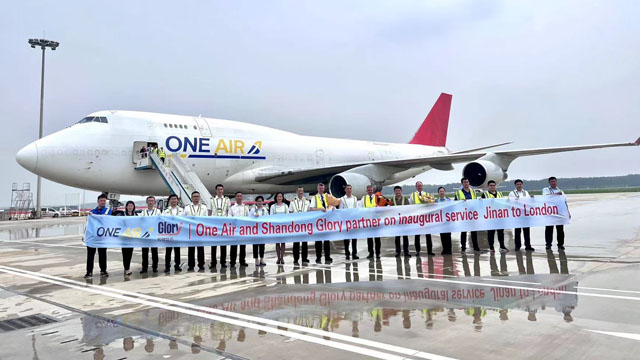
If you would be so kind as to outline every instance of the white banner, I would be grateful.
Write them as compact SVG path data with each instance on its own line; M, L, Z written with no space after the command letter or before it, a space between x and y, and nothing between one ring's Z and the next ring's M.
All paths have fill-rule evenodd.
M323 212L319 211L304 213L275 215L263 217L190 217L176 216L140 217L90 216L85 234L87 245L93 247L173 247L275 243L331 240L423 234L431 234L569 224L569 213L564 195L550 195L515 200L507 199L484 199L392 207L346 209Z

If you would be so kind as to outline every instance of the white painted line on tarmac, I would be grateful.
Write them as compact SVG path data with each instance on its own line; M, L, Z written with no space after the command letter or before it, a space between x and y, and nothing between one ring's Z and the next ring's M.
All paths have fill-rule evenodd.
M612 289L604 288L584 287L580 286L576 286L576 288L581 289L591 290L602 291L618 292L627 293L631 293L640 294L640 291L624 290Z
M306 333L311 333L319 336L332 338L402 354L426 359L441 360L455 360L451 358L402 347L325 331L253 316L181 302L113 288L105 286L98 286L58 277L0 265L0 271L57 284L73 288L140 303L153 301L154 306L193 315L193 314L179 310L169 309L173 305L197 310L196 314L202 314L202 312L213 313L244 320L251 321L251 323L246 323L241 320L231 320L244 323L242 326L251 327L245 324L259 323L282 327ZM275 329L287 333L289 337L303 336L307 335ZM233 322L227 321L227 318L219 318L214 315L210 315L216 317L214 320L238 325ZM262 330L283 335L270 327L261 328L257 330ZM388 354L393 357L378 357L381 358L403 358ZM341 343L329 342L331 344L341 344L347 346L353 346ZM309 341L302 338L297 338L304 341ZM326 339L320 345L325 345ZM161 303L172 304L165 305Z
M592 330L586 329L586 331L607 335L619 337L629 339L636 340L640 340L640 334L633 333L613 332L602 331Z

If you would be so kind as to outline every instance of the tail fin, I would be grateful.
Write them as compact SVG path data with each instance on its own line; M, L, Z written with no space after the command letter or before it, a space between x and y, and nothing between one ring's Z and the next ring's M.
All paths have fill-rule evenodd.
M442 93L430 111L422 124L409 143L412 144L416 144L434 146L446 146L446 141L452 96L451 94Z

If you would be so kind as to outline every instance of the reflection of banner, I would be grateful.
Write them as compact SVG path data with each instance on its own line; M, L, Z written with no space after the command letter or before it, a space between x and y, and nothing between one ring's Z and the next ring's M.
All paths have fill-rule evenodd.
M234 218L224 217L134 217L90 216L85 234L87 245L93 247L169 247L271 243L326 240L341 240L347 238L359 238L453 232L569 224L569 215L565 196L541 196L517 200L503 199L488 199L393 207L346 209L334 211L285 214L257 218L243 217Z

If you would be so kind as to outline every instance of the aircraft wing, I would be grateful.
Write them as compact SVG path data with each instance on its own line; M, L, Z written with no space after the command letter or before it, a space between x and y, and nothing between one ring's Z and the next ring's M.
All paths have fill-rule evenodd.
M345 164L324 167L302 168L297 169L274 167L269 167L258 170L255 177L256 181L277 184L288 184L318 182L328 181L334 175L360 166L372 164L383 166L396 167L399 171L419 167L430 167L438 169L451 169L453 164L473 161L481 158L489 154L493 154L509 163L519 157L573 151L603 148L634 146L640 145L640 138L634 142L601 144L530 149L498 151L490 153L482 152L465 152L427 157L388 160Z

